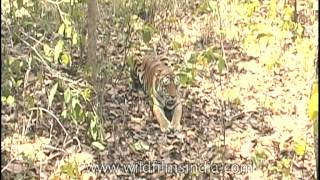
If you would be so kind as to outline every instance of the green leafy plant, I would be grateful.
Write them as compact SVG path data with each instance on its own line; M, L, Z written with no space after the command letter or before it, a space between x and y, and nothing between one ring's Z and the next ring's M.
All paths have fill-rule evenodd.
M272 166L271 169L271 171L274 171L282 174L284 178L290 178L290 169L292 161L291 159L284 158L279 161L277 161L276 166Z
M149 146L146 142L142 141L138 141L132 145L131 144L131 148L132 148L137 151L148 151L150 147Z
M195 79L195 78L197 71L195 65L196 59L198 55L199 54L191 54L190 58L188 60L184 65L180 71L178 75L180 80L180 83L185 85L190 84L192 84Z
M75 29L72 25L71 21L66 18L62 24L60 26L58 30L58 34L59 34L61 38L57 43L55 46L54 50L54 54L53 58L54 62L57 62L58 61L63 64L67 66L70 66L72 63L70 54L66 49L65 41L71 45L72 46L73 46L77 45L78 41L78 35Z
M142 30L142 36L143 42L147 44L148 43L149 43L152 37L153 32L154 34L154 29L149 26L145 25Z
M2 82L1 87L2 92L1 93L1 102L8 105L12 105L15 101L14 93L20 93L21 91L21 87L23 83L24 74L27 68L27 62L10 56L5 59L4 60L2 68L2 73L3 77L5 77Z
M307 147L307 145L304 139L300 138L298 138L294 140L294 150L297 155L302 156L305 154Z
M261 149L257 151L255 151L254 157L253 155L252 160L253 164L257 167L259 167L266 158L267 160L267 154L263 151L265 150Z
M61 165L60 169L61 171L61 173L68 175L70 178L77 179L81 178L78 164L74 162L66 162L65 164Z
M191 84L194 82L196 76L200 70L209 73L209 64L213 63L217 63L217 68L220 74L226 67L226 63L225 61L220 54L218 50L215 50L211 48L209 48L204 51L200 53L192 53L186 63L184 63L179 72L178 75L182 84L186 85Z
M101 140L101 134L99 126L100 128L99 118L96 113L95 110L88 110L88 106L87 106L91 99L92 95L91 88L75 89L67 88L64 92L64 99L62 115L63 118L70 120L76 124L84 122L86 119L89 123L88 132L88 136L92 138L93 141L96 141ZM92 144L99 149L103 149L103 144L99 145L97 141L96 143Z
M64 108L62 112L62 116L65 118L70 119L77 124L79 122L81 122L85 120L85 113L84 107L81 103L81 99L82 97L85 101L86 100L91 97L88 97L82 95L85 94L81 92L84 90L78 89L72 90L69 88L67 88L64 93ZM86 96L91 96L89 95L88 95Z

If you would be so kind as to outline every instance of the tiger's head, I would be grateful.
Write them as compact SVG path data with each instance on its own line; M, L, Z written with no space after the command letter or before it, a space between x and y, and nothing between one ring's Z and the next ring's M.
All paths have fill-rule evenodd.
M178 88L179 82L177 78L174 74L167 74L158 79L158 82L154 85L156 85L156 89L157 97L158 101L160 102L162 106L164 106L169 109L174 109L177 104L179 100L178 93Z

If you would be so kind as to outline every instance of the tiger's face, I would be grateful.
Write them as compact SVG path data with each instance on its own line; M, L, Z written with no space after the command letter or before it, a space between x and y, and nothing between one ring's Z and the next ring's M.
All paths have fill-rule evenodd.
M158 81L157 93L160 97L162 101L161 103L169 109L173 109L177 103L178 99L178 88L179 82L176 76L174 75L167 75L163 77Z

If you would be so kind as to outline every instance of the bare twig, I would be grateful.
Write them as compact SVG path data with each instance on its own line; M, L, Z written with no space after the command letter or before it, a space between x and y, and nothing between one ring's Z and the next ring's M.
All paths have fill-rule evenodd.
M75 81L66 77L62 76L59 72L51 68L41 55L36 48L23 39L18 35L16 34L19 39L26 45L31 48L31 50L35 53L37 57L36 58L41 64L45 64L44 65L49 72L51 76L72 84L72 85L76 84L82 87L87 87L92 88L89 84L85 82L85 84L81 84L78 82L83 81L83 79L79 79Z
M45 32L43 35L40 40L38 40L35 38L29 35L23 31L19 30L19 32L23 33L22 34L36 42L38 43L35 45L34 44L34 48L38 48L36 47L40 44L43 45L42 41L43 41L45 37Z
M23 92L22 91L23 104L25 104L26 104L25 97L25 93L29 77L29 74L31 70L31 59L28 59L28 69L26 71L24 79ZM33 112L32 112L27 124L26 127L24 125L23 133L21 134L25 135L25 131L29 124L33 115ZM24 105L23 108L24 112L26 111L25 107L27 106Z
M74 138L72 139L77 141L78 149L79 147L78 152L82 151L81 150L81 144L79 139L77 138L79 137L72 137Z
M51 141L52 136L53 124L54 123L50 122L50 127L49 138Z
M57 116L56 116L50 111L44 108L40 107L33 107L35 108L30 108L29 111L40 110L45 112L52 116L58 123L61 127L64 132L65 132L66 136L70 136L62 124Z
M65 1L60 1L58 2L49 0L45 0L48 2L55 5L57 7L58 11L60 17L62 22L65 22L65 20L63 16L64 15L66 15L66 13L62 12L59 5Z
M64 20L63 14L67 14L63 12L62 12L59 5L57 3L56 5L61 19L61 21L65 23L65 18Z
M57 78L66 82L70 83L70 86L76 85L82 87L89 88L93 89L93 88L86 80L82 79L81 78L77 80L73 80L69 78L63 76L59 73L58 72L54 74L50 74L51 76L52 77ZM82 83L80 82L83 81Z
M18 35L16 34L17 37L26 45L31 48L41 61L42 65L43 63L47 69L50 73L54 74L53 70L54 71L47 63L43 58L41 55L34 46L30 45L28 42L23 39Z
M225 59L225 53L222 34L222 28L223 30L222 24L222 20L220 12L220 6L219 2L221 1L217 1L218 5L217 3L217 9L219 22L219 26L220 34L219 32L220 45L222 53L222 56L225 62L226 68L227 69L228 69L226 57Z
M65 149L55 147L51 145L47 144L42 145L43 148L52 150L59 151L65 153L67 152L64 150Z
M16 158L11 159L9 162L8 162L6 166L5 166L1 169L1 173L3 173L9 166L15 159L16 161Z
M77 139L79 138L75 136L70 140L68 141L63 144L63 148L67 147L67 146L73 142L73 140L76 140L77 141L78 151L79 153L81 150L81 144L79 139Z
M223 143L223 152L222 159L223 167L222 171L223 176L222 179L224 180L225 178L225 158L226 146L225 141L226 137L225 130L225 117L226 105L224 101L220 101L220 120L222 121L222 125ZM217 1L217 8L219 23L219 27L220 31L219 35L220 39L220 47L222 52L222 56L225 62L226 68L227 70L227 61L226 61L224 48L222 36L222 20L220 12L220 1ZM219 77L219 81L221 90L222 92L222 85L221 74Z
M25 136L26 135L26 131L30 124L31 120L33 116L33 111L32 111L29 119L26 125L25 125L23 120L23 125L22 136Z
M58 5L64 2L64 0L58 1L46 0L48 2L52 4L54 4Z
M48 161L62 154L61 152L56 152L58 153L55 153L49 156L46 160L47 161Z

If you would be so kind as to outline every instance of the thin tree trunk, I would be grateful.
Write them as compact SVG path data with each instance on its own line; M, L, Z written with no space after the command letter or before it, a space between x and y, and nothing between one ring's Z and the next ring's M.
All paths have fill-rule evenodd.
M96 0L88 0L88 10L87 15L88 15L87 19L88 31L88 42L87 63L89 66L87 67L91 67L92 78L92 82L96 82L97 73L98 71L96 70L97 66L96 49L96 20L97 8L97 4Z

